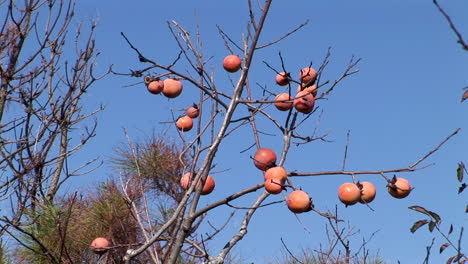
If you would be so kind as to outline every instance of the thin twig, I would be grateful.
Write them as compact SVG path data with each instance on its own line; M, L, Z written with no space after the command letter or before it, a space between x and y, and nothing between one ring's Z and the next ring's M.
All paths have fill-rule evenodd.
M458 30L452 21L451 17L447 14L443 8L441 7L437 1L438 0L433 0L433 2L438 9L439 11L445 18L449 24L450 27L455 34L457 36L458 40L457 42L461 45L463 49L468 51L468 44L463 40L463 36L462 35Z

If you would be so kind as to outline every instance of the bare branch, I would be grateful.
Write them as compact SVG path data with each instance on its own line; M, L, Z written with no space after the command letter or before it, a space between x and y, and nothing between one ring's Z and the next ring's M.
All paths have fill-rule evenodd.
M468 51L468 45L464 40L462 35L458 30L452 21L452 19L451 18L439 4L437 0L433 0L434 5L438 8L439 12L442 14L449 24L450 27L455 34L457 36L458 40L457 42L461 45L464 50Z

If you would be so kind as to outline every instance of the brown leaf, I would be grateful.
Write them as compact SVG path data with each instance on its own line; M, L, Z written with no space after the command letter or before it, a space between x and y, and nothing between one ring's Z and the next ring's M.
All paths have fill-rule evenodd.
M465 183L461 184L461 185L458 190L458 194L462 193L467 186L467 185L468 184Z
M414 210L427 215L430 215L428 210L427 210L424 208L420 206L412 206L408 207L409 209Z
M457 262L465 255L460 253L458 254L455 256L454 255L453 263Z
M452 263L452 262L455 257L451 257L447 260L446 264L448 264Z
M419 206L410 206L409 209L414 210L418 212L422 213L429 216L435 220L434 224L438 224L442 221L441 220L440 216L436 213L428 210L423 207Z
M411 232L413 233L419 229L419 228L423 226L429 222L428 220L420 220L416 222L413 225L410 229Z
M457 178L460 183L461 181L462 183L464 174L465 168L465 166L463 162L459 162L461 163L458 163L457 174Z
M439 253L441 253L450 245L447 241L447 243L445 243L442 245L441 246L439 250Z
M461 103L462 102L468 98L468 90L466 90L463 94L461 99Z

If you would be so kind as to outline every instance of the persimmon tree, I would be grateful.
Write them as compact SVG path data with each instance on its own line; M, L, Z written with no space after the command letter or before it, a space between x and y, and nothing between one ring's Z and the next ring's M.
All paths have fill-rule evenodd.
M280 93L277 87L254 85L250 70L257 51L263 49L274 49L275 44L304 27L308 21L266 43L260 40L273 1L267 0L258 5L248 0L248 22L247 31L240 42L218 25L219 36L223 39L226 49L226 57L234 55L241 59L241 66L229 65L226 70L232 85L232 89L227 89L218 84L218 77L210 71L210 67L223 67L223 58L213 58L203 50L203 37L197 27L194 33L174 20L168 21L167 25L176 43L172 63L162 65L159 58L150 58L122 31L122 36L144 66L127 72L115 72L115 74L138 78L148 86L149 92L155 94L152 84L161 80L173 80L183 83L181 94L167 96L162 88L162 94L172 100L185 100L189 108L194 98L184 98L183 88L198 88L199 96L196 105L199 115L190 126L176 126L181 117L188 117L185 113L169 112L183 148L180 154L181 173L175 176L180 179L185 172L191 175L189 187L185 187L175 206L163 221L152 219L146 222L141 219L140 226L143 233L141 245L128 247L124 259L125 263L130 263L141 254L151 249L153 263L177 263L183 255L189 255L204 263L224 263L228 254L246 234L254 214L272 203L265 203L266 198L274 193L286 195L299 189L294 183L294 177L309 177L337 175L351 176L353 183L360 187L358 175L375 175L388 183L388 188L396 193L399 189L398 178L390 175L416 171L425 167L423 162L438 150L460 130L455 131L416 160L398 168L349 171L345 169L346 153L342 168L332 171L305 172L283 167L292 144L300 145L327 140L327 135L318 135L302 127L311 125L312 120L318 115L316 110L322 100L329 99L344 80L357 73L360 60L352 56L340 75L333 80L324 80L323 76L331 57L331 50L326 51L322 62L317 65L286 65L280 52L276 61L264 61L264 69L270 72L273 80L279 73L288 80L281 92L291 96L280 101L274 98ZM252 166L261 162L254 158L257 150L269 147L262 144L262 133L272 134L258 125L258 120L270 122L279 135L277 144L282 146L277 158L266 164L265 169L280 167L286 171L286 179L267 178L244 190L234 190L223 198L208 205L201 205L200 200L204 186L216 166L216 155L227 137L235 137L240 128L249 126L252 134L252 147L241 152L245 155L251 152ZM205 214L220 206L230 206L245 213L236 233L226 241L224 248L215 254L207 252L204 237L194 240L192 236ZM341 221L334 212L321 212L322 206L309 199L306 203L301 198L301 204L308 204L306 208L294 209L295 213L316 213L328 219ZM230 202L251 193L257 193L251 204L240 207L231 206ZM275 103L292 103L293 107L274 107ZM135 210L137 219L144 215L144 211ZM125 194L125 185L131 182L123 177L122 185ZM135 157L136 176L141 173ZM186 132L191 129L195 132L193 137L189 137ZM157 220L157 228L147 227ZM278 193L273 185L280 185L281 189ZM134 206L132 199L127 199L130 205ZM351 263L350 255L344 263ZM264 175L264 170L258 170L259 175ZM314 194L306 194L310 198Z
M0 202L1 206L0 227L0 236L14 238L17 243L38 254L46 263L63 263L67 258L64 250L66 237L65 226L61 233L61 249L57 249L44 241L44 234L39 231L44 228L45 212L54 211L63 186L71 179L87 173L99 165L96 159L84 161L79 165L71 165L74 155L82 149L95 135L97 124L96 114L103 109L103 105L85 109L83 105L88 90L101 78L109 72L96 75L94 67L98 54L95 45L94 37L95 23L74 24L74 2L70 0L42 0L20 1L8 0L0 2L0 169ZM58 232L56 227L49 232ZM41 263L37 259L31 262Z
M204 37L198 27L188 28L171 19L167 24L176 45L172 55L162 54L152 59L138 47L138 43L122 32L123 39L142 64L141 68L113 74L139 79L139 88L160 96L154 99L167 98L186 102L187 111L166 111L159 108L162 118L169 118L177 137L174 144L165 132L141 142L134 142L128 134L128 143L118 149L112 159L118 175L85 195L59 193L61 188L70 178L87 173L93 169L93 160L74 168L69 167L69 160L95 136L97 121L92 119L101 108L85 112L82 103L86 93L100 77L94 74L94 63L98 54L93 40L94 24L83 34L80 26L74 41L69 42L68 32L73 20L73 1L34 0L20 3L11 0L0 3L3 23L0 34L0 74L1 172L0 195L9 212L0 218L0 234L15 238L20 249L14 252L16 263L211 263L227 263L232 249L246 236L254 215L272 204L281 203L293 213L316 214L328 220L330 228L329 247L320 252L321 259L350 263L358 259L359 252L367 252L359 249L353 254L348 238L354 234L341 226L342 220L336 211L322 211L327 207L308 190L300 190L293 180L298 177L327 177L340 174L360 190L360 201L364 207L373 199L364 198L364 184L359 181L359 175L372 175L388 184L388 188L398 194L400 188L397 181L403 174L425 168L424 161L438 150L460 130L455 131L421 156L398 168L346 170L347 146L342 167L331 171L301 171L284 166L293 145L299 146L327 140L327 134L318 134L315 120L320 119L318 108L323 100L333 100L332 96L346 79L358 73L359 59L352 56L340 75L328 81L324 76L331 59L331 48L324 53L322 62L305 65L288 65L279 51L277 58L262 62L264 70L269 72L280 88L256 84L250 70L260 49L275 49L276 44L307 25L308 21L266 42L261 38L273 1L255 2L248 0L248 18L246 32L240 40L228 32L220 24L217 29L226 49L225 57L213 57L204 47ZM228 138L251 141L249 148L240 150L241 155L251 156L251 168L258 168L259 183L241 190L232 188L224 197L207 205L201 202L201 196L209 194L216 182L218 166L222 161L216 157ZM213 227L211 234L199 233L199 227L209 219L208 213L221 206L244 213L236 233L225 241L225 246L217 252L208 249L206 243L223 231L223 227ZM263 134L274 134L281 151L264 160L255 154L270 147L263 140ZM105 238L102 248L89 247L95 237ZM184 89L197 89L199 97L185 97ZM64 55L72 50L72 45L75 51L74 61L69 61ZM246 127L252 132L248 140L239 132ZM251 201L240 206L231 205L238 198ZM344 254L332 255L338 244L342 246ZM170 63L162 64L161 56L174 58ZM280 199L268 203L267 198L273 194ZM227 76L231 86L224 87L223 77ZM226 223L232 224L231 214L226 214ZM213 73L212 66L222 70ZM292 254L293 262L299 259Z

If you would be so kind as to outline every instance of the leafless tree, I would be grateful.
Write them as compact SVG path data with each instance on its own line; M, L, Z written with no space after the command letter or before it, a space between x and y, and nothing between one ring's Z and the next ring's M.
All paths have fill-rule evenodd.
M27 234L26 229L37 224L36 209L45 204L53 204L63 184L73 177L86 174L100 164L95 159L79 164L71 161L71 157L86 145L95 135L97 124L96 113L102 110L104 106L96 106L94 110L84 109L83 102L87 92L95 82L108 73L95 76L94 65L98 56L94 39L95 24L74 24L74 0L37 0L25 1L5 0L0 2L0 154L0 198L2 206L0 221L0 236L9 234L16 238L18 233L26 234L34 240L33 234ZM60 256L48 253L45 248L43 254L47 254L51 263L60 263ZM32 216L28 222L24 219L25 214Z

